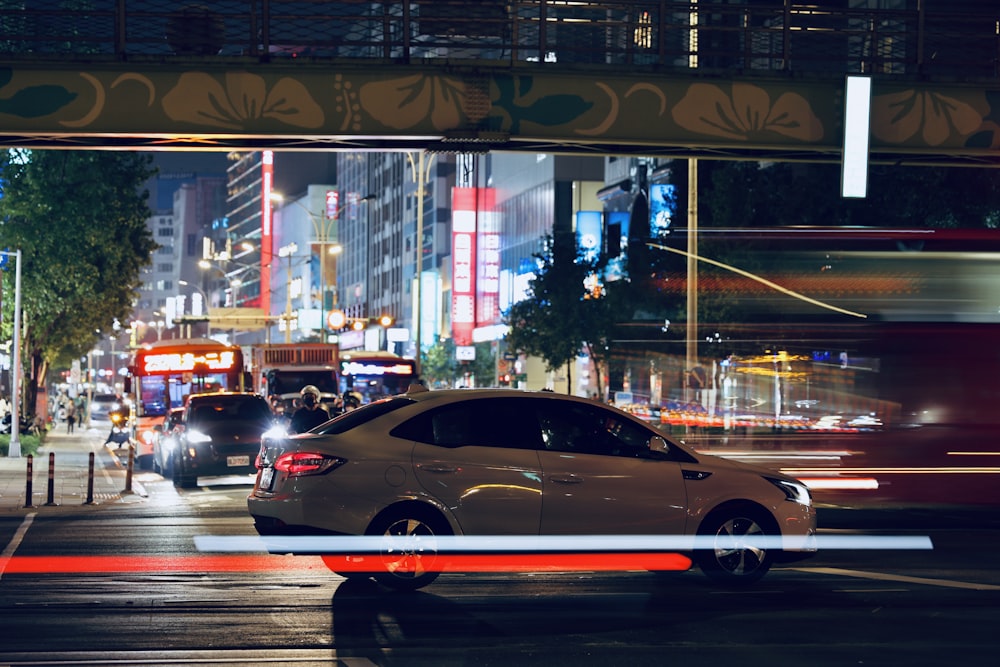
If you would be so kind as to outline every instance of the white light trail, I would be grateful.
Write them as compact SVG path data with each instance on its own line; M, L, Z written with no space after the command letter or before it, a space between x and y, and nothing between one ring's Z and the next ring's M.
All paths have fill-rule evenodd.
M829 535L803 536L775 536L755 535L728 539L709 536L680 535L516 536L438 536L430 537L404 536L388 538L381 536L235 536L201 535L194 538L196 548L203 552L223 553L244 552L346 554L380 553L388 543L395 549L427 549L431 544L438 553L597 553L601 552L622 553L637 551L664 552L689 551L700 549L757 547L773 549L806 550L933 550L933 545L929 536Z

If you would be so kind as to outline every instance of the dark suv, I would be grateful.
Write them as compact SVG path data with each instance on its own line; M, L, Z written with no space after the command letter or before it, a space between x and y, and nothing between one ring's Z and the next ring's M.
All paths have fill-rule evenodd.
M184 412L182 428L177 429L178 452L173 459L173 482L175 487L186 488L196 487L198 477L256 473L255 462L263 433L275 425L274 415L265 398L254 393L212 393L190 395Z

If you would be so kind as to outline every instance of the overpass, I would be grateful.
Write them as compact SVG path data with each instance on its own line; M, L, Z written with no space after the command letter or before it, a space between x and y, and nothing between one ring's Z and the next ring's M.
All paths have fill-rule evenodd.
M0 144L11 147L56 148L375 150L423 149L455 152L516 151L737 159L840 161L845 75L872 77L871 160L884 163L993 166L1000 165L1000 4L993 0L742 0L596 0L413 0L398 2L286 0L101 0L67 3L57 0L0 1Z

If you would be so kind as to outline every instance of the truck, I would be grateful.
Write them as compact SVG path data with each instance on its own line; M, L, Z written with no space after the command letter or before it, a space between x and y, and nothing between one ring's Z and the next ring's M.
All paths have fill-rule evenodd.
M312 384L319 389L322 401L333 415L337 412L334 406L341 392L339 381L339 348L337 344L327 343L288 343L284 344L270 344L253 347L248 355L255 391L268 398L276 412L289 416L296 409L302 388Z

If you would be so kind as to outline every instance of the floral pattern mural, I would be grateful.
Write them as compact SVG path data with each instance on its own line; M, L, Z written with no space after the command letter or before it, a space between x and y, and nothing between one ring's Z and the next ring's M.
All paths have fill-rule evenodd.
M770 94L763 87L742 83L735 83L730 86L721 86L713 84L692 84L686 94L673 109L673 117L677 124L695 134L741 141L766 139L766 135L774 133L804 142L821 142L824 137L824 126L814 113L808 100L796 93L787 92L772 101Z
M228 70L137 70L124 63L101 70L24 70L0 67L0 131L6 135L173 136L217 146L238 135L322 138L383 137L418 143L421 137L475 137L480 133L521 142L593 142L605 146L702 148L708 152L752 146L759 151L803 150L835 156L841 141L843 83L834 81L689 79L679 75L665 76L566 74L505 68L472 72L429 66L372 65L335 70L254 67ZM872 150L884 153L970 154L992 156L1000 147L1000 90L977 86L914 84L882 78L875 81L872 114Z
M246 72L230 72L220 78L201 72L183 73L177 83L164 97L162 104L167 117L174 121L199 126L237 131L251 129L262 119L276 120L286 125L306 129L321 128L325 120L323 111L302 83L287 77L279 78L270 89L262 76Z

